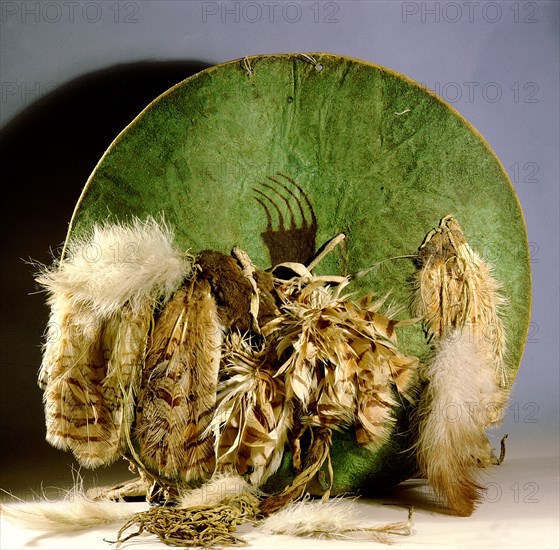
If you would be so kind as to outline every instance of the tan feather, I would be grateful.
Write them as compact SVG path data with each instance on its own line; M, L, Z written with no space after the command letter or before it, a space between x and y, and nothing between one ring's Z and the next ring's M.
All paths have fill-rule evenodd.
M123 454L128 451L130 443L130 433L135 417L136 398L140 385L145 356L148 337L152 321L152 309L149 303L145 303L143 308L139 307L134 311L127 305L109 319L104 328L103 340L106 375L102 382L102 392L104 401L107 408L111 413L114 429L116 433L114 454Z
M282 379L274 377L274 363L270 363L270 354L266 347L257 348L238 334L232 333L226 341L222 363L221 381L218 387L217 408L210 427L215 433L217 465L219 471L233 471L246 477L254 485L262 484L269 476L275 472L280 464L291 423L291 403L285 399L285 389Z
M111 450L115 445L115 434L111 414L103 400L102 391L102 382L105 376L105 365L101 346L102 328L100 324L94 326L90 323L82 324L80 314L69 314L61 315L67 304L60 305L52 303L53 317L60 322L58 326L59 334L57 340L48 342L42 369L47 376L44 398L47 434L47 441L56 447L66 450L72 450L80 463L87 467L95 467L117 458Z
M208 478L214 470L214 458L213 437L204 434L210 422L215 405L217 380L221 354L222 330L218 318L216 305L207 282L195 278L185 284L166 305L155 325L153 337L147 357L137 409L137 422L135 432L139 453L146 465L165 478L190 482Z

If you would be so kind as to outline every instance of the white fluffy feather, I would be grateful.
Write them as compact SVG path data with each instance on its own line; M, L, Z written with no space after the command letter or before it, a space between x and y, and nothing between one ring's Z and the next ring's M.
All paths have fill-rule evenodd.
M257 489L245 481L243 477L235 474L220 474L215 476L199 487L181 494L179 505L180 508L188 508L202 506L216 506L222 502L235 497L248 494L255 494Z
M164 224L149 217L146 221L136 219L129 224L108 224L95 226L87 238L70 241L67 246L67 256L54 268L45 270L37 277L37 281L48 290L54 298L64 296L76 306L86 303L92 315L103 318L118 310L127 302L133 310L144 306L146 298L153 300L167 300L190 272L193 260L188 254L178 251L173 245L173 232Z
M266 533L323 539L362 540L372 540L388 544L392 542L392 535L406 536L411 534L411 521L409 513L408 521L374 526L368 526L360 517L359 508L355 503L355 499L345 498L333 498L326 502L305 500L291 504L267 518L261 525L260 529Z

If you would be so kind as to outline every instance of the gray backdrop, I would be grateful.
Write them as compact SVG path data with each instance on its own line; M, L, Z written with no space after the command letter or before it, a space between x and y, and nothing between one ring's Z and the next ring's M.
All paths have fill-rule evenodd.
M35 382L47 310L33 283L31 259L47 263L64 238L68 220L85 181L109 143L145 105L170 86L204 67L256 53L323 51L361 58L401 72L433 89L465 116L485 137L510 174L525 213L532 254L533 280L533 314L529 338L504 425L495 431L495 438L508 431L510 456L558 456L559 334L559 2L497 2L303 1L282 2L117 1L88 1L1 1L1 108L2 180L4 185L2 247L2 285L1 427L2 443L0 486L24 495L43 480L60 485L69 482L72 457L45 444L41 394ZM99 472L100 477L121 472L123 466Z

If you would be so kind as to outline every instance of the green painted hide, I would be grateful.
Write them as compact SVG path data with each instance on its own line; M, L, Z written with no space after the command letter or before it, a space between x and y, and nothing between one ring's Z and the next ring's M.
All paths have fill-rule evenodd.
M315 271L320 274L348 274L376 264L376 269L353 283L352 291L390 293L393 301L403 308L402 318L410 316L412 259L399 257L414 254L427 232L449 213L461 223L470 245L495 267L495 277L502 282L509 304L505 321L508 337L508 366L514 374L522 357L530 313L530 268L526 232L520 206L504 168L480 134L452 108L428 90L396 72L365 62L326 53L255 56L211 67L176 85L149 105L114 141L88 180L71 223L69 238L87 231L94 222L162 214L175 229L178 245L193 252L210 248L229 253L233 246L241 246L259 267L266 268L283 260L304 261L319 247L341 231L347 234L347 243L330 254ZM372 489L401 481L413 473L415 465L406 431L408 412L400 409L397 433L376 453L356 446L353 431L336 435L332 456L335 478L334 492ZM429 348L420 325L400 330L399 345L406 352L425 358ZM288 457L272 485L282 486L290 475Z

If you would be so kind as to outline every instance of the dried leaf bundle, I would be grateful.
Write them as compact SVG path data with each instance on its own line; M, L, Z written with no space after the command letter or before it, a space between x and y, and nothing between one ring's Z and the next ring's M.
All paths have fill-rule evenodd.
M231 546L245 543L233 533L238 525L254 519L258 508L258 498L249 494L245 494L228 499L218 505L212 506L198 506L190 508L159 507L135 514L118 532L117 549L125 542L146 532L156 535L164 543L171 546L192 547ZM125 536L125 532L136 524L139 530Z

